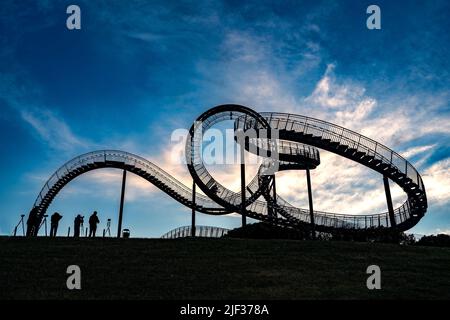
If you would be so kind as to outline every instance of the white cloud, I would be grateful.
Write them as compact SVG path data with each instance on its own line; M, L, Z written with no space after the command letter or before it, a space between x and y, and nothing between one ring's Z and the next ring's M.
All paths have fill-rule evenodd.
M400 153L405 158L409 158L423 153L432 149L436 147L436 144L432 144L434 145L426 145L422 146L412 147Z
M366 96L363 86L353 83L338 83L334 73L334 65L329 65L325 73L310 96L300 99L290 92L281 80L267 68L262 67L249 73L242 72L230 88L232 96L239 97L240 102L256 108L282 112L305 113L309 112L311 116L330 121L362 133L393 148L401 143L406 143L425 134L445 131L446 126L433 129L431 125L423 125L424 112L408 112L413 106L422 104L424 99L412 99L396 105L394 101L387 100L386 104L380 105L376 98ZM321 152L322 164L312 172L315 209L332 212L354 214L372 214L386 211L386 199L381 176L363 166L327 152ZM307 208L307 198L304 172L289 171L277 174L277 191L289 201L301 207ZM424 170L423 175L429 199L445 203L450 200L449 190L448 163L442 162ZM192 180L185 166L173 161L173 154L179 154L180 150L175 145L165 149L160 157L151 157L154 162L163 164L163 168L190 187ZM239 191L239 166L216 166L211 172L221 183L235 191ZM404 157L423 156L416 165L423 165L436 144L411 147L403 151ZM394 205L399 207L405 200L407 195L397 186L391 183L391 189ZM224 77L231 79L242 62L235 62L224 72ZM255 64L264 57L264 50L250 59L245 59L247 63ZM438 106L442 104L443 100L431 100ZM246 56L245 47L241 47L242 56ZM416 131L412 128L423 128Z
M250 35L240 32L232 31L226 34L224 42L224 47L231 59L231 63L255 63L259 62L263 60L268 49L261 38L251 37Z
M30 125L37 135L37 137L47 144L50 148L58 150L69 151L78 148L87 148L90 144L88 141L75 135L70 128L64 121L48 110L39 109L41 110L22 110L20 113L23 120Z
M375 99L365 96L365 89L358 85L350 83L339 84L336 80L334 74L335 65L329 63L324 75L318 82L312 94L305 99L303 104L312 106L319 111L324 117L333 119L343 125L351 123L357 123L370 115L377 103Z
M311 102L318 105L322 107L328 107L335 108L345 106L348 102L350 98L359 97L365 92L360 88L356 87L352 87L344 85L338 85L333 81L332 76L333 71L335 67L333 64L329 64L326 71L324 76L322 78L317 84L311 96L306 99L306 102Z
M386 202L382 178L379 174L375 173L361 165L328 152L321 152L321 165L311 172L314 203L314 210L350 214L370 214L379 213L387 211ZM277 192L292 204L297 204L299 207L308 208L306 181L305 173L302 171L289 171L277 174ZM405 201L406 197L400 188L391 184L391 189L394 205L399 206Z
M171 143L163 149L160 156L148 156L148 159L154 163L161 166L164 170L170 174L175 178L190 188L192 185L192 178L185 163L179 160L184 158L184 142L182 143ZM220 165L205 165L211 174L218 182L234 191L238 192L240 189L240 166L237 164L222 164ZM260 165L254 164L246 166L246 181L249 182L255 175ZM252 163L250 158L253 156L246 153L246 163Z
M303 99L292 93L290 81L272 72L263 62L267 59L270 49L247 35L231 33L227 38L223 49L231 50L233 59L227 62L223 74L229 86L224 90L232 97L236 97L238 103L251 106L259 110L299 113L330 121L359 132L387 145L393 147L429 133L446 132L450 129L447 119L432 118L425 124L423 120L425 116L433 117L432 113L426 114L425 110L409 112L424 101L438 109L446 98L413 98L402 102L387 100L381 105L376 99L365 94L366 90L360 84L348 82L339 82L334 74L334 65L330 64L310 95ZM322 164L312 172L315 209L339 213L360 214L370 214L386 211L386 201L381 176L358 164L326 152L321 153ZM192 179L185 165L178 162L184 144L166 144L159 155L149 154L142 155L158 165L191 189ZM449 162L440 162L422 172L430 200L446 203L450 200L449 169ZM304 172L289 171L277 174L277 191L291 203L307 208L306 188ZM234 191L239 191L239 166L216 166L211 172L217 180ZM148 196L160 191L145 180L137 177L130 177L126 200L131 201ZM100 171L92 175L93 180L97 180L104 192L108 194L108 186L114 185L110 192L117 194L116 185L120 182L121 174ZM28 117L28 121L44 140L50 141L54 133L45 128L42 117ZM437 144L410 147L402 153L405 157L428 154ZM397 186L391 186L394 203L399 206L405 199L405 194ZM56 121L70 142L76 145L79 141L64 123ZM255 167L247 170L247 182L251 179L256 171ZM423 164L426 158L422 157L419 163Z
M448 158L435 163L424 171L422 175L427 194L428 199L429 203L438 204L442 204L450 202L450 158Z
M118 199L120 194L122 178L122 170L114 169L97 169L99 170L90 171L84 174L73 182L66 186L61 194L63 197L76 198L95 195L100 198L113 199ZM134 174L128 173L127 175L125 199L128 202L133 202L147 198L152 197L155 191L159 190L155 186L144 179Z
M429 233L430 234L435 234L433 235L440 234L445 234L450 235L450 229L446 229L436 228L434 231Z
M144 41L151 42L156 42L162 39L164 37L160 34L159 34L148 32L130 32L124 34L128 36L128 37Z
M367 136L396 150L399 145L406 145L416 139L432 133L447 133L450 122L447 118L435 114L433 110L440 110L447 102L446 96L410 96L406 99L384 97L382 105L376 98L367 96L365 88L360 84L348 81L338 81L334 73L335 66L330 64L310 95L303 99L292 93L290 79L282 78L270 70L266 64L259 64L254 61L264 61L265 57L252 60L251 67L246 67L241 64L229 65L224 72L224 77L231 79L239 68L239 77L234 79L230 95L238 98L240 102L260 110L304 114L338 124ZM386 211L386 201L382 180L380 175L360 165L334 155L321 152L322 163L313 173L314 197L315 209L333 212L360 214L372 214ZM289 171L278 174L278 191L291 202L307 208L305 179L302 172ZM440 177L435 176L439 170L444 170L439 166L434 166L423 173L426 187L431 199L437 199L444 202L450 202L450 195L443 190L450 190L446 184L448 180L442 172ZM436 144L418 146L406 149L403 153L404 157L422 156L416 165L423 166ZM398 207L406 198L404 192L397 186L392 183L391 188L394 204ZM266 53L263 49L258 55ZM253 64L259 65L255 69Z

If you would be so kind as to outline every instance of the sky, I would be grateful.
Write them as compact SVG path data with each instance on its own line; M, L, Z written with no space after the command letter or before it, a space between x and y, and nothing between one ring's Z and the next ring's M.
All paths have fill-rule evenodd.
M450 233L450 44L448 12L450 5L449 1L249 1L14 1L4 0L0 6L0 136L2 150L0 161L0 234L11 234L21 215L29 212L41 188L54 171L69 160L85 152L104 149L119 149L145 157L188 185L192 182L186 167L174 160L180 147L170 139L174 130L188 129L200 114L213 106L226 103L242 104L259 111L289 112L319 118L361 133L395 150L412 162L422 175L427 192L429 207L425 216L410 232L421 234ZM323 151L320 166L312 172L314 207L318 210L356 214L370 214L387 211L381 176L360 165ZM74 180L59 193L47 212L61 212L60 234L66 234L76 214L89 215L97 209L101 221L100 230L105 227L107 217L112 219L111 233L116 233L121 183L121 170L103 169L87 173ZM190 224L190 209L184 207L145 180L130 174L127 185L123 227L130 229L133 237L159 237L170 229ZM305 172L290 171L277 174L277 192L292 203L307 209ZM218 217L197 214L197 224L234 228L240 225L240 217L235 215ZM211 168L221 182L236 190L239 185L239 172L236 166ZM73 3L81 8L81 30L66 29L66 8ZM367 6L377 4L381 10L381 30L369 30L366 26ZM406 197L399 188L392 186L394 202L399 205Z

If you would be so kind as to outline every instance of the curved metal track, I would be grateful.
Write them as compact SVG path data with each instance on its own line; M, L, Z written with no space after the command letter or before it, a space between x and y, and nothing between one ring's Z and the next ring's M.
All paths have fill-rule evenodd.
M216 181L204 166L200 147L204 131L221 121L234 120L235 133L247 133L250 129L257 133L257 141L243 143L236 139L247 151L259 154L262 149L270 150L257 174L246 187L245 202L246 215L252 218L288 227L307 226L311 223L309 210L298 208L290 204L278 195L270 195L269 189L275 178L274 174L266 175L266 169L277 163L278 170L300 170L316 168L320 163L319 148L329 151L359 163L375 171L397 183L405 192L407 196L406 202L394 211L395 225L391 223L388 212L369 215L353 215L314 211L316 230L328 232L338 229L391 228L406 230L414 226L427 211L427 199L422 179L417 171L409 162L387 147L373 140L345 128L320 120L298 115L279 113L258 113L247 107L236 105L221 105L207 111L200 116L191 128L186 145L187 166L195 182L207 196L197 193L194 204L192 190L153 163L139 156L126 152L114 150L103 150L86 153L71 160L59 168L44 185L33 206L37 212L40 221L54 198L65 185L85 172L102 168L120 168L136 174L147 180L182 204L203 213L217 215L240 211L242 195L226 188ZM270 132L265 135L260 134L264 130ZM278 215L270 215L274 210ZM256 149L251 146L257 145Z

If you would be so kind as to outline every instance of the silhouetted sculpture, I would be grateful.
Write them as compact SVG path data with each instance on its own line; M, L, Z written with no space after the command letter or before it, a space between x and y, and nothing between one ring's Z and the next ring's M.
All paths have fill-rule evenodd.
M79 237L80 235L80 229L82 222L83 224L84 217L83 217L79 214L78 214L75 219L74 222L74 237Z
M89 237L95 237L96 235L97 224L101 222L99 220L97 214L97 213L95 210L91 216L90 215L89 222L90 231L89 233Z
M117 237L120 237L124 201L125 179L127 171L134 173L154 184L182 204L192 209L192 235L195 235L195 211L215 215L236 212L242 214L242 225L245 226L247 217L270 222L280 226L301 229L309 228L313 237L318 232L329 233L333 231L340 231L365 229L369 234L371 228L405 231L416 225L427 211L428 205L425 189L422 178L413 165L394 151L379 143L355 132L322 120L300 115L273 112L259 113L247 107L233 104L217 106L202 113L194 122L189 131L190 138L186 140L185 149L186 163L192 179L192 191L159 167L141 157L123 151L97 150L78 156L57 169L41 189L34 206L38 207L39 221L44 215L49 205L62 188L75 178L94 169L109 168L123 169L122 189ZM388 211L374 214L360 215L314 211L312 185L310 170L316 169L320 164L320 148L353 161L381 174L384 186ZM203 133L220 122L234 120L234 136L241 149L240 177L240 193L224 187L212 176L203 160L202 145ZM285 170L305 170L306 174L309 207L307 210L291 205L276 193L276 177L275 172ZM246 165L245 152L264 158L254 178L246 182ZM406 192L407 199L398 208L394 208L390 188L391 181L395 183ZM197 186L204 194L195 196ZM266 203L258 201L262 195ZM94 225L90 234L95 234Z
M37 229L38 217L37 213L38 207L33 207L33 208L30 212L29 216L27 220L27 229L26 236L33 236L37 234Z
M58 213L59 212L55 212L51 217L51 222L50 237L56 237L58 226L60 221L62 217L63 216Z

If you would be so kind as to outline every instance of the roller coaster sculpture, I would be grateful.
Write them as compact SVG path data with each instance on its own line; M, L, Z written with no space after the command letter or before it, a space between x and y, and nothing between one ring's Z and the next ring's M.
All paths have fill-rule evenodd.
M410 229L423 217L427 209L427 199L424 185L421 176L411 164L397 153L383 145L362 135L334 124L305 116L284 113L266 112L259 113L245 106L229 104L217 106L208 110L199 116L190 129L185 151L188 169L193 179L192 190L153 163L141 157L127 152L111 150L94 151L76 157L59 168L44 185L33 206L40 222L52 201L61 189L75 178L89 171L102 168L119 168L133 173L145 179L182 204L192 209L192 234L195 235L195 211L216 216L234 213L241 213L243 226L247 217L281 226L296 228L309 228L314 232L332 232L341 230L370 229L392 229L403 231ZM366 215L354 215L314 211L311 190L310 171L320 165L320 156L318 148L328 151L361 164L381 174L384 182L388 211L382 213ZM234 120L235 139L242 149L265 158L254 178L246 186L245 179L245 161L241 155L241 192L233 192L215 180L206 168L202 158L201 147L204 132L218 122ZM293 206L276 193L275 172L284 170L306 170L309 200L309 209L304 209ZM403 189L407 197L406 201L397 208L393 208L389 184L390 179ZM200 188L204 194L196 192L196 187ZM247 135L250 131L254 135Z

